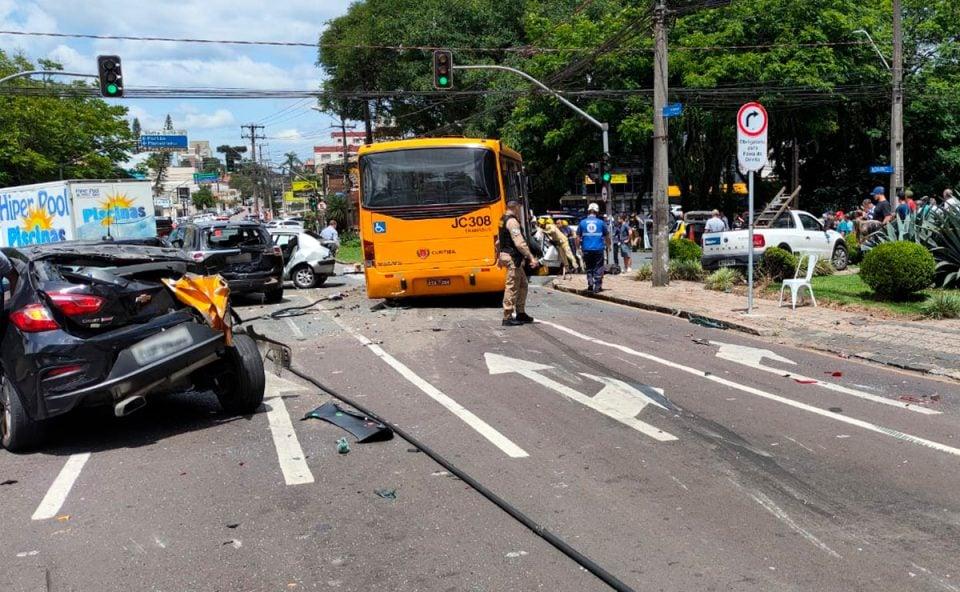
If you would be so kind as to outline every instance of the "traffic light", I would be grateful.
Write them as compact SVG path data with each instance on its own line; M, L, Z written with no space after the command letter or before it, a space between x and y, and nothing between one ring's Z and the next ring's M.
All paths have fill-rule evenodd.
M115 55L101 55L97 57L100 94L106 98L118 98L123 97L123 82L120 57Z
M309 207L310 209L315 211L316 210L318 205L318 201L316 197L310 197L309 200Z
M452 52L448 50L435 50L433 55L434 75L434 85L436 89L453 89L453 67Z
M612 179L612 167L608 156L604 155L601 160L600 167L601 175L601 179L604 184L609 183Z

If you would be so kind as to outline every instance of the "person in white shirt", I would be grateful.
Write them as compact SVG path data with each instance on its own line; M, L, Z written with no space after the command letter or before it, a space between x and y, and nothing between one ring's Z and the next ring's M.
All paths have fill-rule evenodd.
M719 210L712 210L712 216L706 223L704 233L712 233L723 232L726 230L726 226L721 218Z
M320 232L320 236L322 240L334 242L339 242L339 237L337 229L337 224L336 220L330 220L327 226Z

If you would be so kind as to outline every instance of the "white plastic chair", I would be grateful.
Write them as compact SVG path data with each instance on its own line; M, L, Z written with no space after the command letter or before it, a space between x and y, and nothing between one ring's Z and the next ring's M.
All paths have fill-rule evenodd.
M801 254L798 261L798 265L796 270L794 279L785 279L782 283L779 306L782 307L785 288L790 288L792 297L792 308L796 310L798 295L801 295L801 289L806 287L809 293L814 306L817 306L811 282L815 271L815 268L819 258L817 254L811 254L805 255ZM807 266L806 273L804 278L798 278L799 270L803 263L804 259L807 259Z

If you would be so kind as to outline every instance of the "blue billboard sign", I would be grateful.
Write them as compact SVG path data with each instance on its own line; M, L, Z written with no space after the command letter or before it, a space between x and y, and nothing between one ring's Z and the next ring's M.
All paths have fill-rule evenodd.
M188 140L186 135L166 135L152 134L150 135L141 135L139 139L140 147L145 150L162 149L188 149Z

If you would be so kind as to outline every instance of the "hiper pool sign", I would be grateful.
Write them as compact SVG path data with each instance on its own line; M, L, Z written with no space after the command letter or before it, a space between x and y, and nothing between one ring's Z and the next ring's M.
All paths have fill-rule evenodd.
M760 103L752 102L744 105L739 109L737 117L738 147L738 159L740 166L744 171L757 172L764 168L768 161L767 157L768 117L766 110Z

